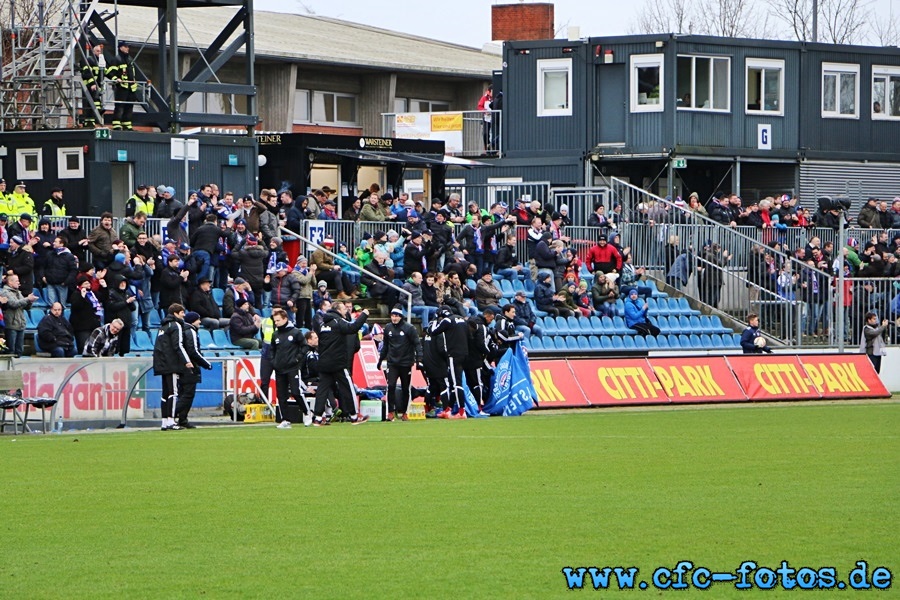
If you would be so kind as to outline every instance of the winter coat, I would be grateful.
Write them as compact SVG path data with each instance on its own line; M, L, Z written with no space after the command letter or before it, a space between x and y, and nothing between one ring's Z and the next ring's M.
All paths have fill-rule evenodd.
M6 328L16 331L24 331L26 328L26 323L25 310L31 309L31 303L21 291L12 288L7 285L0 290L0 294L8 299L6 304L2 305Z
M90 301L82 296L80 289L76 289L69 297L71 304L71 308L70 321L73 325L74 330L79 332L92 331L101 326L100 316L96 314L95 308Z
M183 337L182 341L192 366L191 370L185 367L185 372L180 376L179 381L186 383L198 383L202 380L201 373L201 368L209 370L212 366L201 353L201 347L199 342L198 329L194 326L184 322L182 332Z
M387 361L387 365L407 368L422 361L422 346L416 328L406 321L402 319L399 324L387 323L384 327L384 341L379 356L379 362Z
M332 256L321 250L317 250L313 252L310 261L311 263L316 265L318 272L327 272L332 271L335 263Z
M367 313L361 313L357 319L352 322L345 320L337 310L331 310L324 314L322 325L318 332L319 338L319 361L318 366L319 372L339 372L348 367L351 359L347 337L356 335L365 323L368 317Z
M259 329L253 320L253 315L246 311L236 307L230 319L229 325L231 341L235 342L240 339L255 338L259 331Z
M95 259L102 261L110 261L112 258L112 247L116 234L112 228L106 229L101 224L92 229L88 237L89 242L88 248L93 255Z
M159 301L159 308L162 310L167 310L169 306L175 303L184 304L184 298L185 290L184 281L177 269L166 266L161 273L159 283L160 294Z
M70 348L74 347L74 331L71 323L61 316L57 317L50 312L38 323L37 334L42 351L52 352L55 348Z
M411 302L412 306L424 306L424 301L422 293L422 285L416 285L409 281L405 282L403 285L403 289L410 293L412 296L412 300Z
M476 285L475 296L475 300L479 308L483 309L489 306L499 306L499 300L503 297L502 292L492 283L488 283L483 279L479 279Z
M78 269L77 260L73 254L66 248L62 248L61 250L52 252L47 258L44 268L44 274L47 284L52 285L64 285L69 288L74 284Z
M132 313L136 308L136 301L129 303L126 299L132 295L130 289L126 288L124 292L118 289L111 289L109 292L109 298L105 305L105 309L104 314L106 322L108 323L117 318L121 319L126 327L130 327L132 320Z
M33 291L35 283L34 278L34 257L32 252L25 247L22 247L14 253L10 254L7 260L7 267L20 277L20 291L25 296L30 295Z
M265 242L268 243L271 238L278 236L279 230L278 215L274 213L266 206L260 202L256 202L257 206L261 208L262 211L259 216L259 222L260 232L262 235Z
M299 299L300 283L292 272L289 272L283 277L272 276L270 283L272 288L271 293L271 304L286 307L289 300L296 305Z
M84 264L86 260L86 248L80 245L79 242L87 237L84 228L80 226L76 229L72 229L67 227L59 232L59 237L63 238L68 248L78 260L79 265Z
M144 231L144 228L136 224L132 218L127 218L125 224L120 228L119 237L129 248L136 244L138 235Z
M624 310L625 314L624 318L627 327L631 327L637 324L644 323L647 321L646 313L646 304L642 305L638 303L642 300L631 300L630 298L625 300L624 305Z
M276 328L270 345L270 359L275 372L281 374L293 374L299 371L303 357L303 351L306 347L303 333L289 322L281 327Z
M184 329L187 325L181 320L172 315L167 315L161 324L154 346L153 357L153 367L155 375L177 374L182 375L188 373L187 364L193 362L184 343Z
M314 289L316 285L316 278L308 269L305 274L299 271L294 270L294 276L297 281L299 286L298 297L312 300Z
M258 245L247 245L239 251L233 256L240 265L240 274L252 287L261 288L264 284L264 280L266 273L268 251L264 248Z
M190 294L189 303L190 310L198 313L203 318L213 318L217 319L222 318L221 312L212 295L212 292L205 292L198 287Z
M535 286L534 295L535 304L540 311L547 311L553 307L554 303L553 297L554 293L549 283L540 282Z
M208 252L211 257L215 255L220 237L222 236L222 230L214 223L204 223L192 231L190 238L190 245L194 252L201 250Z

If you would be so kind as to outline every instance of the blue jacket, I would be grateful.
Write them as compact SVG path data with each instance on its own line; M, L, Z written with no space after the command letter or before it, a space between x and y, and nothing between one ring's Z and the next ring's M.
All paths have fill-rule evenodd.
M634 325L646 322L646 303L643 307L639 304L640 300L631 300L631 298L627 298L624 302L625 322L627 327L631 327Z
M539 310L546 311L553 307L553 297L554 293L550 285L539 281L534 290L534 298L536 306Z

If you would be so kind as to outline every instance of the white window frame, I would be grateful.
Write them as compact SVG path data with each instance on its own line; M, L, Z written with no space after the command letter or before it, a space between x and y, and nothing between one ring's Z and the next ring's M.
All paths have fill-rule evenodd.
M16 150L16 171L17 175L16 179L21 180L39 180L43 179L43 161L42 148L20 148ZM37 170L26 170L25 158L29 156L37 156Z
M745 77L744 82L745 100L744 104L745 110L745 114L780 116L784 116L785 90L785 61L782 59L771 59L747 58L745 64ZM747 108L749 105L749 73L750 69L780 70L779 85L779 106L778 110L764 110L764 92L765 88L764 81L761 85L761 109L753 109Z
M426 113L441 112L453 112L450 108L452 103L448 101L429 100L418 98L404 98L407 104L407 111L403 112L422 112ZM418 104L423 103L427 105L428 110L424 111L416 111L410 110L414 103ZM449 107L445 110L435 110L435 104L443 104Z
M324 90L310 90L310 116L311 122L317 125L344 127L357 127L361 124L358 122L360 109L359 97L355 94L336 92ZM317 94L328 95L332 95L334 104L333 111L335 117L335 121L317 121L314 117L315 98ZM356 121L341 121L337 120L338 112L337 104L338 98L353 98L355 105Z
M58 147L57 154L58 179L83 179L84 175L84 155L82 147ZM78 156L78 165L77 169L68 169L66 166L66 158L71 155Z
M886 85L884 97L875 98L875 77L886 77L889 81L891 77L895 77L900 78L900 66L872 65L872 78L871 82L872 88L872 105L870 109L873 120L900 120L900 115L896 116L889 114L889 109L888 90ZM882 106L882 113L874 113L874 102L879 101Z
M630 60L630 69L629 73L630 81L630 96L631 112L663 112L665 107L665 75L664 71L665 67L665 54L655 54L631 55ZM655 67L659 68L659 92L658 103L654 104L638 104L638 98L639 100L637 68Z
M822 62L821 95L822 95L821 114L822 118L859 119L860 107L860 64L838 63L834 63ZM853 114L844 114L840 112L840 75L851 74L855 75L855 87L854 110ZM826 75L836 75L835 87L835 111L827 111L824 104L825 100L825 79Z
M311 122L311 106L310 102L311 92L305 89L294 89L294 105L292 117L292 123L299 124L307 124ZM307 118L305 119L299 119L297 116L297 107L301 102L301 97L305 103Z
M731 57L724 56L684 54L677 56L677 59L686 58L690 58L692 62L691 73L691 86L690 93L693 101L697 100L696 85L697 81L696 59L710 59L709 67L710 71L709 75L711 102L709 109L701 106L690 107L678 105L678 98L676 98L676 108L679 110L724 113L731 113ZM727 64L726 101L726 109L714 108L715 100L714 93L715 89L714 80L714 75L715 71L714 66L716 60L725 60Z
M545 59L536 61L537 73L537 117L572 116L573 87L572 66L572 58L564 59ZM544 75L549 72L566 72L566 84L567 106L563 108L545 108L544 87Z

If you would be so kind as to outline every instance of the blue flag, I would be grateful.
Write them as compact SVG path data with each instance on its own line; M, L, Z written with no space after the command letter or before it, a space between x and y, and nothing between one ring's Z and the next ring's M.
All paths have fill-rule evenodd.
M522 344L517 344L515 350L509 349L500 360L495 370L491 401L485 406L484 411L493 415L518 416L535 406L537 401L537 395L532 383L528 360Z
M489 415L480 411L475 397L467 383L465 373L462 373L462 384L465 400L465 407L466 415L471 418L477 418L488 417Z

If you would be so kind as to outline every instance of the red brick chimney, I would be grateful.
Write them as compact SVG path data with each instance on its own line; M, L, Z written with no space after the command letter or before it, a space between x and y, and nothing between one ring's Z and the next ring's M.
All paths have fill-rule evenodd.
M554 39L554 7L553 3L537 2L520 2L513 4L498 4L492 5L492 40L497 41L532 40Z

